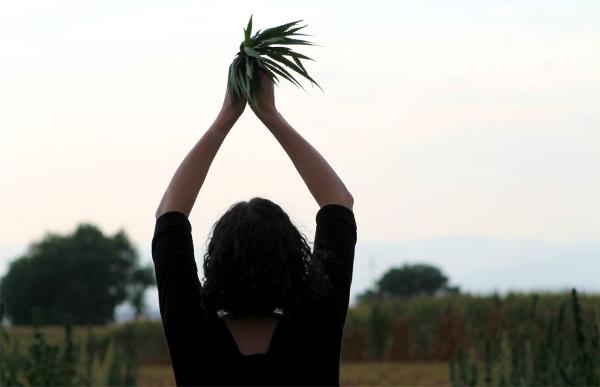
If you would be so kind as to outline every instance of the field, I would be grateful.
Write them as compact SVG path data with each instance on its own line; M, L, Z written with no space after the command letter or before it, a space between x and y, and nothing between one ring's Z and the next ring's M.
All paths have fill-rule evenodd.
M340 379L341 385L454 386L484 385L491 386L522 385L600 385L600 295L583 295L579 297L573 290L570 294L515 294L504 297L476 297L465 295L440 298L422 297L405 300L369 300L349 309L342 344ZM68 341L64 326L43 326L37 339L31 326L7 327L6 332L10 338L2 347L0 366L23 365L32 355L42 375L68 363L79 370L77 377L88 385L120 385L171 386L174 381L161 321L141 320L134 322L94 327L74 327ZM72 348L73 361L62 363L53 355L52 345L60 346L62 355L68 352L65 348ZM19 375L25 375L22 366ZM62 370L57 377L66 375Z
M340 374L340 385L347 386L388 385L397 386L449 386L449 367L447 362L440 361L424 362L403 362L385 361L381 362L367 361L347 361L341 363ZM174 378L171 367L166 361L166 349L163 340L151 340L159 343L151 346L152 350L147 351L138 369L137 384L141 386L175 386ZM32 327L24 326L22 327L12 327L7 330L9 335L18 341L21 352L27 349L33 342ZM47 326L43 328L44 335L49 343L61 343L65 337L64 328L59 326ZM120 325L93 327L94 335L101 336L110 334L121 329ZM137 326L156 331L154 337L160 337L160 323L148 321ZM83 327L74 327L73 332L76 342L82 342L86 335L87 329ZM150 352L163 352L162 357L157 354L148 356Z
M350 361L341 363L340 374L340 384L346 386L388 385L399 386L449 386L449 367L447 362L440 361L426 362L401 362L385 361L381 362L367 361ZM138 386L175 386L172 370L169 364L162 359L153 356L146 362L142 362L138 370ZM18 340L21 351L27 348L33 343L32 327L13 327L8 329L10 336ZM44 336L52 343L58 343L64 340L64 328L59 326L48 326L43 328ZM120 327L116 326L93 327L94 333L100 336L107 334ZM74 327L74 335L77 342L85 337L86 327ZM158 325L153 322L150 326Z
M448 364L443 362L348 362L342 364L340 372L340 385L345 386L368 386L372 385L399 386L449 386L448 371ZM139 384L143 386L175 386L170 366L142 366L139 371Z

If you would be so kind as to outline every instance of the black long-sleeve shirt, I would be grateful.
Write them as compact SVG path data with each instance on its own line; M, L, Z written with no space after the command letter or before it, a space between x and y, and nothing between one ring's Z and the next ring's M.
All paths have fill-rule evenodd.
M296 321L284 315L279 318L267 352L262 354L244 355L240 352L234 339L221 317L204 318L201 308L202 289L197 273L190 222L183 213L175 211L166 212L157 218L152 243L152 252L158 288L161 318L177 385L339 385L339 370L342 334L348 307L357 231L354 215L350 209L335 203L321 207L316 216L316 228L313 251L327 247L333 251L323 264L333 283L335 289L330 303L319 316L311 320Z

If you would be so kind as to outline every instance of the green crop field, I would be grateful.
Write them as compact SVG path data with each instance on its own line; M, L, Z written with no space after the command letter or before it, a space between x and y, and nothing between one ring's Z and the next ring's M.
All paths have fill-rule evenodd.
M426 362L401 362L385 361L381 362L367 361L349 361L341 363L340 376L340 383L345 386L374 385L417 386L449 386L449 367L447 362L440 361ZM147 321L137 323L149 327L154 327L158 344L151 347L158 353L152 354L145 353L147 360L141 362L137 375L137 384L141 386L175 386L174 379L167 352L159 353L167 350L160 334L160 322ZM18 341L19 352L25 352L34 341L33 328L28 326L12 327L7 330L12 339ZM61 343L65 338L64 328L60 326L46 326L41 329L49 343ZM113 325L101 327L93 327L93 333L99 337L116 332L122 325ZM74 327L73 332L75 342L84 342L87 332L87 327Z
M515 294L504 297L478 297L463 295L442 298L422 297L408 299L368 300L349 309L342 344L340 380L343 385L451 385L456 386L479 385L600 385L599 339L600 317L600 297L596 295L578 295L574 292L557 294ZM47 380L86 385L173 385L173 377L161 321L139 320L134 322L94 327L43 326L37 331L30 326L3 327L0 363L0 376L27 385L26 378L31 378L39 384Z

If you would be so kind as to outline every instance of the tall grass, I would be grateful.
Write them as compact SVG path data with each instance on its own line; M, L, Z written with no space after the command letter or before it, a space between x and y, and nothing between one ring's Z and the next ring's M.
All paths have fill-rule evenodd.
M372 361L380 359L386 361L447 361L458 355L458 348L461 347L467 357L470 351L474 351L478 359L485 357L487 340L488 353L495 354L502 350L502 342L515 343L528 336L531 345L545 337L548 331L547 322L553 318L558 321L556 314L563 304L568 304L571 294L566 293L513 294L502 297L498 295L484 296L462 295L450 295L438 297L421 296L405 299L374 299L363 301L349 310L344 332L342 359L346 361ZM580 310L581 330L586 337L598 332L597 320L599 315L600 295L580 295L578 299ZM562 328L567 335L576 336L576 324L574 319L563 318ZM573 349L565 348L568 353Z
M553 315L543 321L545 325L545 335L535 335L534 328L539 325L538 296L532 299L527 318L511 332L507 326L503 326L501 338L498 342L486 336L483 357L476 346L472 346L468 353L463 344L459 345L455 354L450 361L450 378L452 386L548 386L600 386L600 342L598 318L599 305L597 303L595 318L584 320L581 304L576 290L572 288L570 304L571 314L567 316L567 301L562 302Z
M574 291L570 293L518 294L484 296L456 295L366 301L350 308L345 326L342 347L342 362L361 362L447 361L454 385L562 385L585 384L590 380L598 382L600 311L600 295L579 295ZM99 327L32 327L0 327L0 384L9 386L45 383L65 385L132 385L138 382L138 365L171 365L161 321L138 321L113 326Z
M0 325L0 386L94 386L98 385L115 386L133 386L137 384L138 360L135 353L135 337L137 330L131 326L125 326L115 332L107 331L102 335L95 335L91 327L87 327L87 335L79 335L79 340L75 339L70 321L67 317L64 326L64 336L62 340L49 340L39 322L39 311L34 310L33 338L29 342L27 352L21 349L19 338L12 337L4 327ZM0 304L0 322L3 316L3 310Z

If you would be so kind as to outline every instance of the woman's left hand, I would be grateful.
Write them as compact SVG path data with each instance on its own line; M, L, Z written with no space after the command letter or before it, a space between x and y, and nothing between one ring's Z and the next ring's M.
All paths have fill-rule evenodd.
M238 118L243 112L247 104L247 100L243 97L238 97L233 91L226 87L226 92L222 108L223 112L236 118Z

